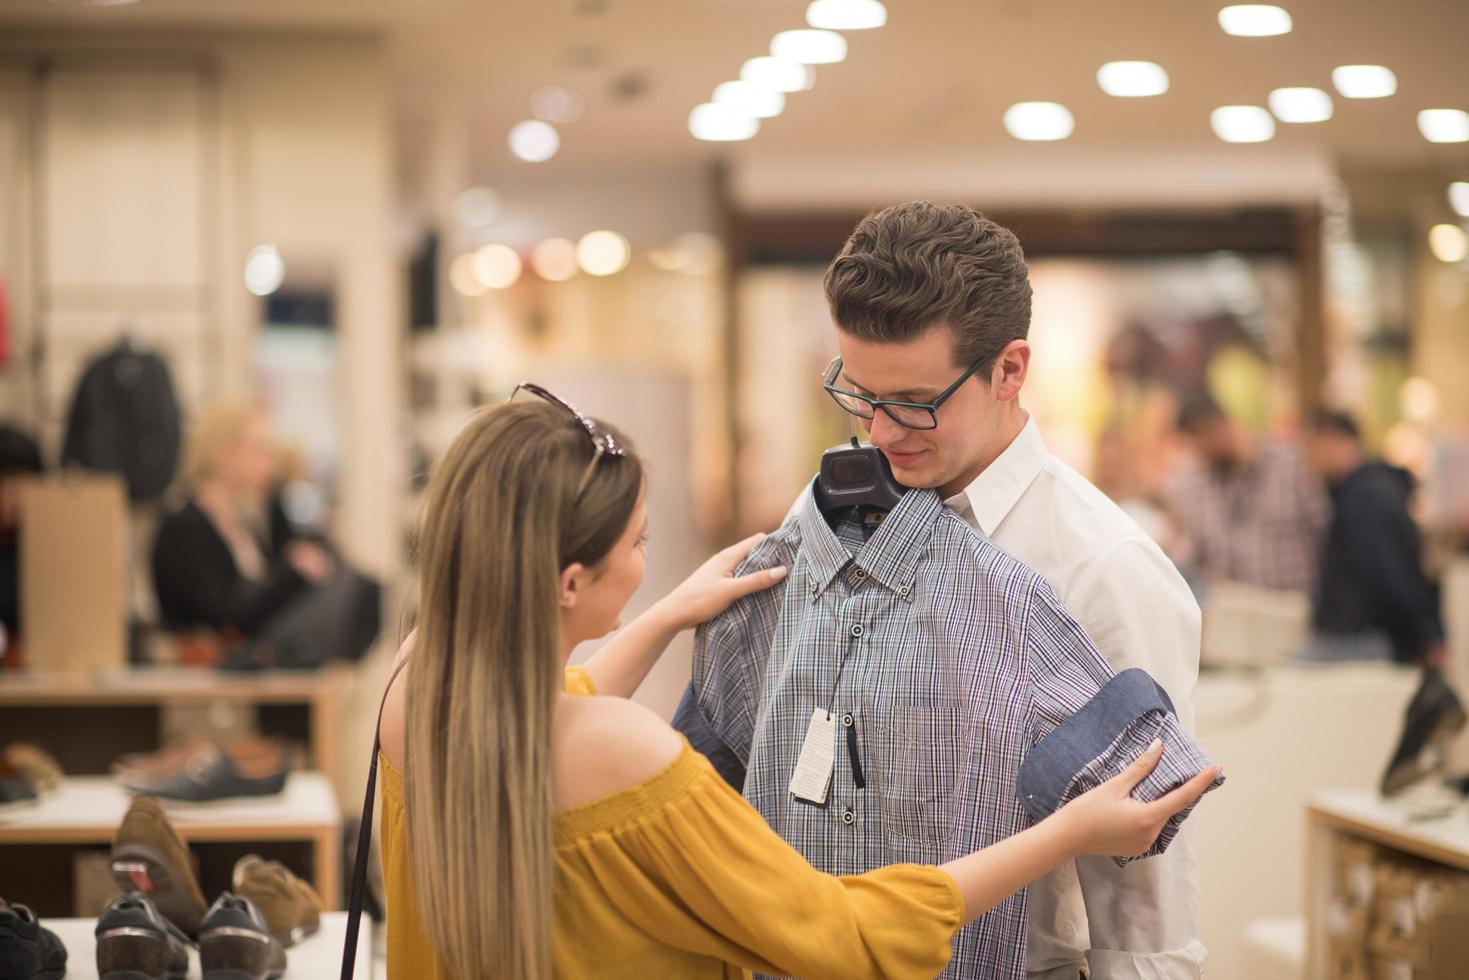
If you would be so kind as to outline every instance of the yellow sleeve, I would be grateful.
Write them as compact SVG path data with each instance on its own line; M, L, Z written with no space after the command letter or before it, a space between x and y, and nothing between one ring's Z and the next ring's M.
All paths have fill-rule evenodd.
M892 865L861 876L839 878L819 872L766 825L760 814L713 772L706 759L691 753L702 771L685 791L649 815L602 834L585 835L557 852L563 887L590 889L639 928L663 943L757 972L815 978L932 977L943 970L951 956L951 941L962 923L962 899L953 878L934 866Z
M595 696L596 692L593 682L589 674L583 667L577 666L565 668L565 689L566 693L579 696Z

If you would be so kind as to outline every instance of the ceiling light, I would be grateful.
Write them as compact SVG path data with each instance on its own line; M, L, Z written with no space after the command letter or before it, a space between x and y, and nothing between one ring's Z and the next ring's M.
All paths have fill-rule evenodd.
M795 61L767 56L754 58L745 62L740 73L740 79L779 92L786 93L809 90L814 82L814 70L807 65Z
M886 25L887 11L883 4L877 0L815 0L807 7L806 22L813 28L833 30L860 30L878 28Z
M1166 71L1158 64L1146 61L1119 61L1106 63L1097 72L1098 83L1105 93L1117 97L1144 97L1160 95L1168 92L1169 80Z
M486 287L492 289L507 289L519 279L522 269L522 263L518 254L507 245L492 243L481 247L473 253L472 268L475 278Z
M712 102L701 104L691 111L688 124L691 134L699 140L724 142L750 139L759 132L759 120L742 113L727 105Z
M585 234L576 245L576 258L584 272L594 276L609 276L619 272L627 266L631 253L627 239L614 231L598 230Z
M244 280L246 288L251 294L258 296L267 296L278 290L284 279L284 263L274 244L262 244L251 249L247 256L244 268Z
M1410 421L1422 423L1431 421L1437 411L1440 401L1436 387L1428 379L1415 375L1405 380L1399 389L1399 402L1401 414Z
M526 120L515 125L510 131L508 140L511 151L519 158L528 162L544 162L554 156L559 149L560 141L558 132L552 125L540 120Z
M1418 114L1418 126L1425 139L1434 143L1458 143L1469 142L1469 113L1459 109L1449 109L1442 108L1422 110Z
M1469 217L1469 181L1456 181L1449 184L1448 195L1449 203L1455 212L1462 217Z
M842 35L828 30L800 29L780 32L773 38L770 50L771 56L807 65L839 63L847 56L847 42Z
M468 188L455 196L452 207L455 220L462 226L468 228L481 228L493 223L503 211L504 204L503 197L491 188L481 185Z
M743 81L730 81L721 84L714 89L713 100L716 104L725 105L738 114L752 118L769 118L777 116L783 111L785 104L785 97L782 93Z
M1469 253L1469 237L1460 226L1452 224L1437 224L1430 229L1428 238L1430 250L1436 258L1445 263L1456 263L1462 261Z
M1396 75L1388 68L1378 65L1345 65L1333 69L1332 76L1333 84L1341 95L1346 98L1363 99L1381 98L1393 95L1397 89Z
M1268 97L1268 104L1271 111L1281 122L1297 124L1315 123L1329 120L1333 114L1333 105L1329 94L1320 89L1312 87L1287 87L1273 90Z
M1238 143L1254 143L1268 141L1275 135L1274 119L1263 107L1244 105L1233 105L1217 108L1211 114L1211 125L1216 135L1225 142Z
M1074 120L1069 110L1061 104L1052 102L1022 102L1011 106L1006 112L1004 118L1005 128L1017 139L1031 141L1051 141L1065 139L1073 133Z
M1293 27L1290 14L1279 6L1259 4L1225 6L1219 11L1218 20L1221 27L1226 33L1233 36L1250 37L1277 36L1289 33Z
M532 251L530 261L532 268L540 278L553 282L561 282L571 279L577 272L577 253L575 243L563 238L549 238L538 243Z
M465 253L456 257L450 265L450 282L453 289L462 295L473 297L484 295L488 290L478 279L474 271L474 253Z
M548 85L536 89L531 95L531 106L533 114L538 118L551 123L568 124L580 118L584 110L584 101L580 95L570 90L557 86Z

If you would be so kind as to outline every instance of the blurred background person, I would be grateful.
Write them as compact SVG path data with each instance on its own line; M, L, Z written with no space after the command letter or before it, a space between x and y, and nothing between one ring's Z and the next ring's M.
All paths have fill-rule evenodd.
M1310 594L1316 578L1318 540L1326 518L1326 499L1297 447L1281 441L1262 442L1227 415L1210 394L1199 393L1184 399L1177 417L1177 430L1183 442L1196 453L1198 465L1175 480L1169 497L1181 524L1182 540L1176 559L1187 571L1196 589L1205 593L1213 583L1233 582Z
M1367 457L1357 422L1346 412L1320 408L1312 417L1308 440L1310 463L1329 488L1332 509L1321 552L1319 586L1314 600L1312 621L1315 635L1306 655L1312 659L1386 659L1443 668L1445 659L1444 632L1436 591L1425 575L1421 534L1408 506L1417 481L1409 471Z

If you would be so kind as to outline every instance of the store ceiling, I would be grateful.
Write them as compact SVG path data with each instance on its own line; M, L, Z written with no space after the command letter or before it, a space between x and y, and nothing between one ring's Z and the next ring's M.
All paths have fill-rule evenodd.
M686 162L725 156L753 166L774 160L804 160L819 168L860 170L869 155L888 169L941 158L951 167L993 158L1012 166L1060 167L1084 183L1091 158L1146 169L1151 159L1194 160L1217 169L1323 156L1345 164L1423 170L1469 167L1469 144L1435 147L1418 134L1415 115L1423 107L1469 107L1469 70L1464 67L1469 5L1465 0L1280 0L1294 17L1294 32L1275 38L1234 38L1219 30L1215 3L1144 0L890 0L886 28L850 33L847 61L818 68L815 89L789 97L786 111L746 144L701 144L688 134L686 116L719 82L735 77L744 59L764 53L774 32L804 25L805 0L500 0L251 0L247 3L147 0L123 7L90 7L52 0L0 0L0 23L45 23L77 28L240 27L381 32L390 43L404 127L421 132L430 119L465 124L472 137L473 169L482 173L520 165L506 149L506 132L528 114L530 93L539 85L558 84L582 93L588 107L583 119L562 128L562 152L544 168L551 172L659 160ZM1398 94L1375 102L1335 99L1336 118L1317 125L1280 126L1273 142L1247 146L1222 144L1210 131L1209 111L1224 104L1263 104L1270 89L1281 86L1331 87L1330 69L1346 63L1383 63L1398 74ZM1059 144L1017 144L1002 127L1006 107L1025 100L1062 101L1077 119L1074 137ZM1161 63L1171 75L1171 92L1155 99L1116 99L1100 92L1094 74L1102 62L1141 58Z

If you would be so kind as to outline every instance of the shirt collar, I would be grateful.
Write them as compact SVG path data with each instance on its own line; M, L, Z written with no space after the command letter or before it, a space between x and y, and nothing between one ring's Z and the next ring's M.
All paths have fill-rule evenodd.
M1020 432L1011 443L962 493L967 499L974 523L985 535L992 537L995 531L1039 474L1049 456L1032 414Z
M807 561L808 588L813 598L820 595L849 562L853 561L876 581L905 598L911 597L919 559L931 538L933 523L942 510L942 503L932 490L910 490L888 514L871 538L852 556L826 522L815 502L814 494L808 489L799 514L802 545Z

